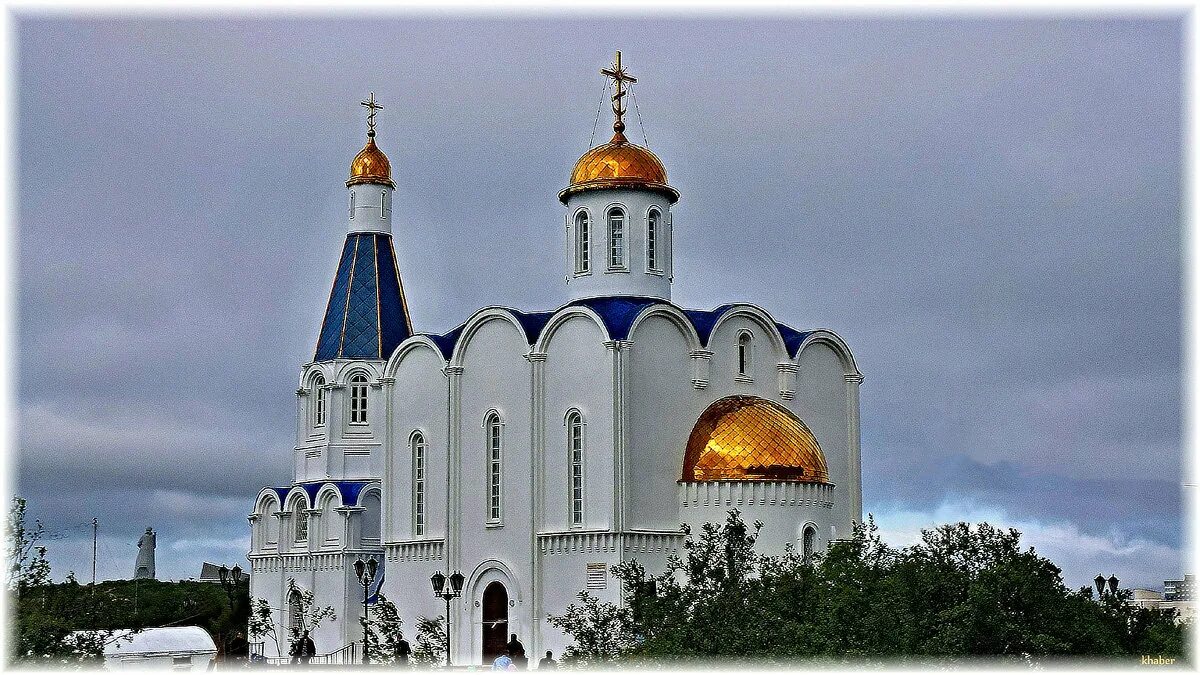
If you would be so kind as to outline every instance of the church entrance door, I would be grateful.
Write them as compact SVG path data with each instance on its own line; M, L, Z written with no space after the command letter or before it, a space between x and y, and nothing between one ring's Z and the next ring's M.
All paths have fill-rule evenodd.
M482 659L483 665L488 665L500 655L506 653L508 638L508 596L504 585L498 581L493 581L484 589L482 604Z

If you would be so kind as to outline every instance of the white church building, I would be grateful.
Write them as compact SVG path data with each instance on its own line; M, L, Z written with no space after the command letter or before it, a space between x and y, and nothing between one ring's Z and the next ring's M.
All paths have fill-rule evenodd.
M451 641L455 665L489 663L515 632L533 662L548 649L559 655L570 641L545 619L561 612L585 589L605 601L622 601L610 569L633 558L655 572L682 546L681 524L723 523L730 508L762 523L759 552L813 551L849 534L861 518L859 388L863 379L845 342L831 330L788 327L751 302L688 310L671 303L674 276L703 272L674 267L674 206L680 196L655 153L626 139L622 120L628 75L618 62L604 73L615 83L613 138L582 155L558 196L564 208L561 248L548 250L545 265L563 265L569 302L547 312L485 306L448 333L417 332L410 321L395 249L406 247L403 229L393 233L393 183L388 159L375 143L373 96L367 145L352 161L347 188L348 230L312 361L300 368L293 478L290 484L261 490L251 512L251 594L274 606L281 638L297 619L286 595L289 579L337 612L313 636L320 654L361 640L362 589L353 563L373 558L380 564L382 592L400 609L410 643L419 617L446 613L429 582L433 572L464 574L462 597L451 601Z

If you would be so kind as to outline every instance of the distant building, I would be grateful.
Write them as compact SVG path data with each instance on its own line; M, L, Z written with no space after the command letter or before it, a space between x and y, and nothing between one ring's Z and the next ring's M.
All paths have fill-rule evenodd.
M222 566L208 562L203 562L200 575L196 580L201 582L218 583L220 582L220 575L219 571Z
M1190 601L1193 599L1192 594L1194 579L1194 575L1189 574L1185 574L1183 580L1168 580L1164 581L1164 600L1169 602L1184 601Z
M1191 600L1191 593L1192 575L1185 575L1183 580L1170 580L1164 581L1164 592L1147 589L1132 589L1132 595L1127 604L1146 609L1155 609L1174 614L1177 622L1190 621L1194 620L1196 613L1195 603Z
M135 566L134 579L156 579L155 560L156 534L151 527L147 527L145 533L139 538L138 545L139 551L136 560Z

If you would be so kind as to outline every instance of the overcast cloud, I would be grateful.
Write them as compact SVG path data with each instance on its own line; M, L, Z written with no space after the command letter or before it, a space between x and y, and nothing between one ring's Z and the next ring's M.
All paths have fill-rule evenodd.
M359 19L75 19L24 14L17 21L18 490L51 531L56 576L90 569L90 518L101 519L100 577L129 576L140 529L158 528L160 577L195 577L201 561L245 562L247 515L259 487L289 482L297 371L311 356L345 229L343 180L364 136L360 101L371 90L384 105L378 135L396 177L396 248L416 329L443 332L489 303L539 310L563 303L561 206L555 197L592 134L604 66L618 47L633 74L646 136L683 196L676 209L676 303L705 309L732 300L757 302L790 326L832 328L848 341L866 378L861 394L864 502L895 543L909 543L922 526L962 518L1015 525L1079 587L1098 571L1151 587L1182 573L1181 342L1182 21L1171 17L1054 18L470 19L373 16ZM644 137L635 115L630 138Z

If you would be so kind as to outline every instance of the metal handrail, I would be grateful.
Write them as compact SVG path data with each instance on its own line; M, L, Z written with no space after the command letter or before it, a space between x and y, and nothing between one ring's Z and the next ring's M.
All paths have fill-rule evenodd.
M358 663L358 651L356 642L352 642L339 649L326 654L310 656L308 664L333 665L348 665ZM293 657L289 655L277 656L266 657L265 660L268 665L287 665L291 663ZM258 645L263 643L252 643Z

